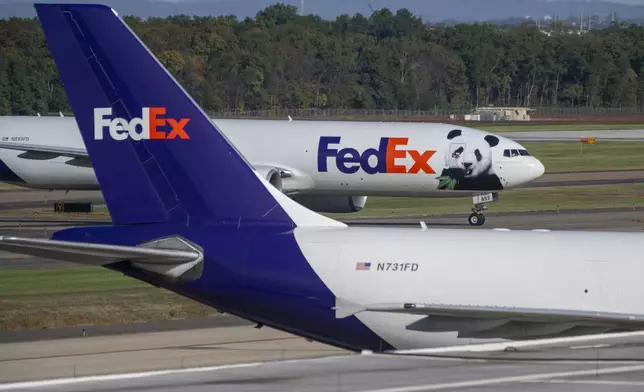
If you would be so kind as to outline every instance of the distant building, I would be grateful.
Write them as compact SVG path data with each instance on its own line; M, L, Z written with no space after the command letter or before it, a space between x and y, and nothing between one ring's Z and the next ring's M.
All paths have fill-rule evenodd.
M531 119L530 112L534 111L534 109L522 107L479 107L474 110L471 117L480 119L478 121L530 121Z

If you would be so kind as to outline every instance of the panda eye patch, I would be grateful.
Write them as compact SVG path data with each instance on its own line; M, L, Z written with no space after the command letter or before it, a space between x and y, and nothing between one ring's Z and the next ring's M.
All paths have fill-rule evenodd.
M457 129L449 132L447 138L449 140L451 140L457 137L462 135L462 131Z
M476 149L474 152L475 156L477 160L477 161L481 161L482 159L482 155L479 150L480 149Z

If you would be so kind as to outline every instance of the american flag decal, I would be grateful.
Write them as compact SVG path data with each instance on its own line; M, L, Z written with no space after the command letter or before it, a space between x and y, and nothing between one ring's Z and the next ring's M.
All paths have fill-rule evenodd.
M371 264L372 263L366 262L368 263L362 262L358 262L356 265L356 270L370 270Z

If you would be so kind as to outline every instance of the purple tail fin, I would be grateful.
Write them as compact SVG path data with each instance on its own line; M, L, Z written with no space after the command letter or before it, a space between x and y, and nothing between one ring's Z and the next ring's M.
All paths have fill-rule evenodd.
M171 222L187 224L195 222L244 224L248 222L294 224L254 172L252 167L216 127L208 117L113 10L107 6L75 4L35 4L36 10L55 61L113 221L118 225Z

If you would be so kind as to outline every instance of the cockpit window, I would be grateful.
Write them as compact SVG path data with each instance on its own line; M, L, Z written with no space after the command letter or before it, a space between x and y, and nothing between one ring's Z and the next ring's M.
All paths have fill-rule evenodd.
M527 150L523 149L505 149L503 153L504 157L509 157L526 156L530 156L530 154Z

